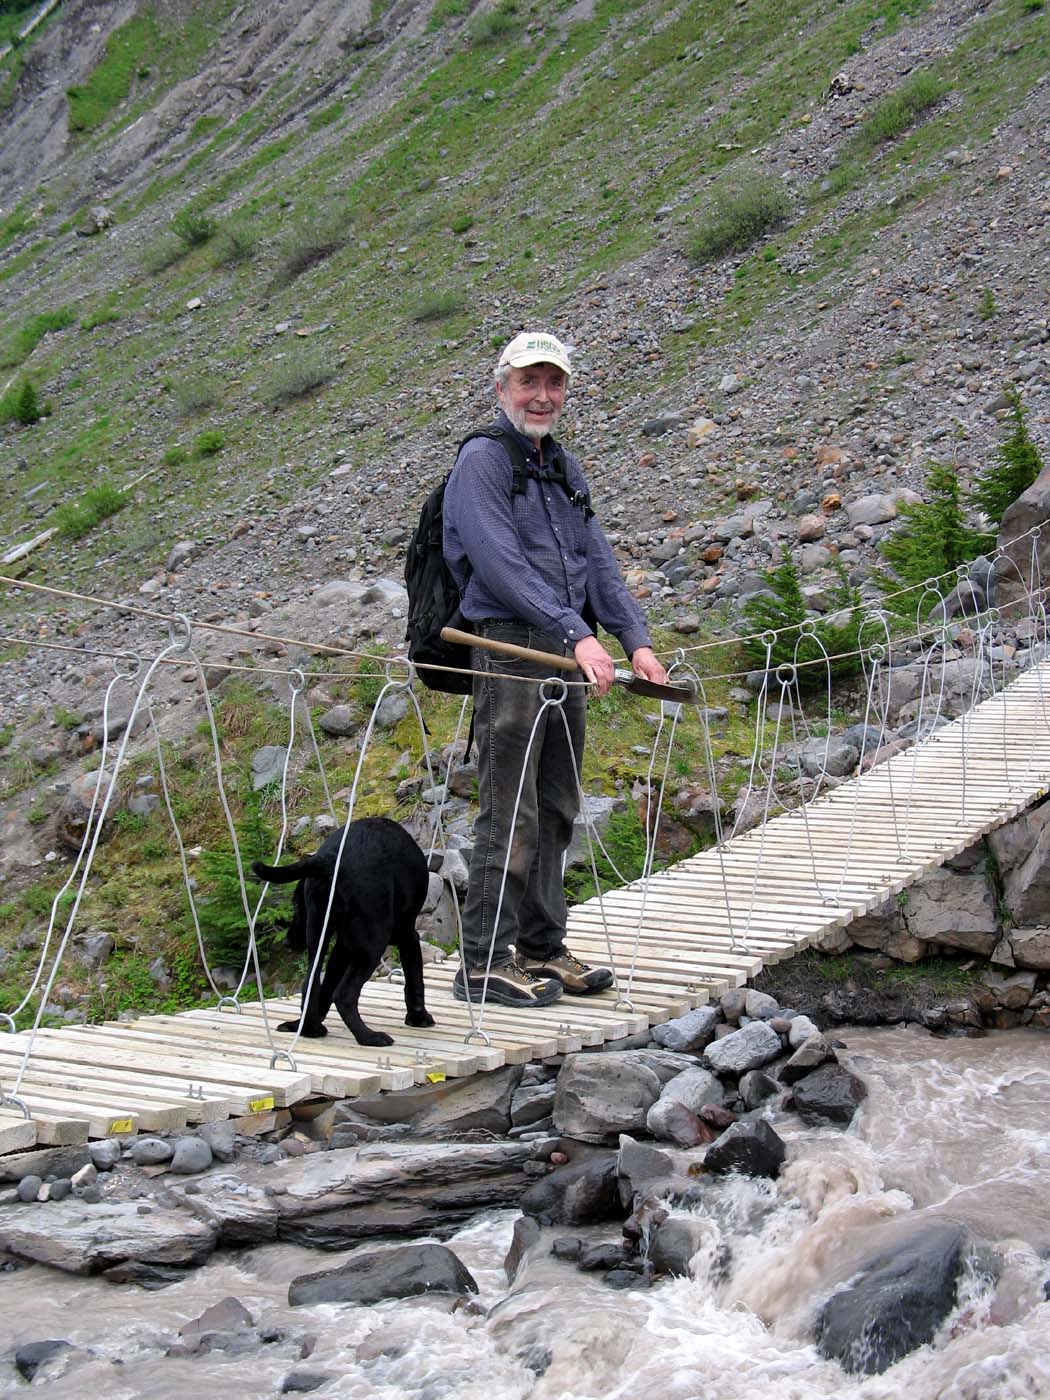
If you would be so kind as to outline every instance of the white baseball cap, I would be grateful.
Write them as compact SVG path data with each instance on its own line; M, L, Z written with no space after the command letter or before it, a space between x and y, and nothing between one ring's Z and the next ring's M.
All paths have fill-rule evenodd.
M497 368L506 366L521 368L538 363L552 363L567 375L571 375L570 350L553 335L543 332L527 331L519 334L506 346L500 356Z

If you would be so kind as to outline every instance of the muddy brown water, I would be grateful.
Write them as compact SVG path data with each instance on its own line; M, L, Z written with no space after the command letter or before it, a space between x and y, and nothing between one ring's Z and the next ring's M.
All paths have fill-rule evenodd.
M33 1267L0 1279L0 1348L43 1338L65 1338L94 1354L51 1361L28 1388L4 1362L4 1396L168 1398L223 1395L240 1400L277 1395L289 1371L307 1369L330 1377L314 1394L380 1400L746 1400L1010 1400L1050 1396L1050 1303L1043 1298L1050 1251L1050 1036L1017 1030L977 1040L938 1040L902 1029L843 1032L871 1093L849 1132L817 1131L788 1120L777 1127L790 1142L789 1161L778 1182L730 1182L690 1277L622 1293L549 1257L549 1230L509 1288L502 1267L516 1213L507 1211L480 1217L449 1242L479 1281L481 1311L451 1310L447 1301L427 1298L364 1308L331 1305L289 1309L287 1286L296 1275L335 1266L353 1255L324 1255L285 1245L223 1255L165 1291L147 1292ZM966 1222L1003 1257L1003 1273L994 1288L968 1281L936 1339L877 1377L852 1377L818 1355L808 1339L816 1307L865 1255L923 1219L946 1216ZM255 1343L248 1354L164 1355L183 1325L229 1295L238 1298L272 1341ZM587 1232L596 1239L614 1235L611 1227Z

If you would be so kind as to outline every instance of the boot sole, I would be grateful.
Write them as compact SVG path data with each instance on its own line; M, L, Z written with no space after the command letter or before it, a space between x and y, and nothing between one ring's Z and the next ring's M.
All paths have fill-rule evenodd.
M591 986L580 986L576 987L564 981L554 972L547 972L542 974L560 983L566 995L577 996L585 996L595 994L610 989L614 984L614 976L610 973L607 978Z
M485 999L486 1003L516 1008L545 1007L559 1000L563 994L564 989L558 980L553 978L555 985L550 991L525 999L503 991L490 982ZM466 991L453 982L453 995L455 999L465 1002L469 1001L480 1004L482 993L481 987L471 989L471 995L468 999Z

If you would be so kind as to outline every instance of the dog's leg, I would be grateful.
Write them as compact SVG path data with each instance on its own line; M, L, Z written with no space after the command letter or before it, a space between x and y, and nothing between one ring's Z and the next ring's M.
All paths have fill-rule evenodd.
M359 998L362 989L378 962L377 957L375 961L353 962L335 990L334 1001L339 1014L359 1044L371 1046L384 1046L394 1044L393 1037L383 1032L371 1030L364 1022L359 1013Z
M323 924L324 907L318 908L317 901L304 893L302 904L302 916L305 923L305 946L309 961L307 977L303 984L301 1003L302 1034L304 1038L324 1038L328 1033L323 1021L331 1004L331 994L325 995L325 977L315 976L308 999L309 969L316 957ZM287 1033L297 1033L300 1029L300 1019L279 1023L276 1030Z
M433 1016L426 1011L422 955L414 919L397 933L394 940L399 952L404 979L404 991L406 1007L405 1023L410 1026L425 1027L435 1025Z

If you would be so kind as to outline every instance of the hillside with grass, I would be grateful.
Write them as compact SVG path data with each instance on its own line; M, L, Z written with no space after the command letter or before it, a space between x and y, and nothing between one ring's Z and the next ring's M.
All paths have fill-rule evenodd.
M788 551L802 572L810 608L844 584L870 599L891 519L945 462L968 490L1003 445L1015 392L1045 461L1050 428L1047 303L1050 209L1045 177L1050 27L1042 0L682 0L497 0L321 0L288 7L243 0L63 0L19 39L41 7L8 2L0 7L0 547L4 555L0 660L5 925L26 941L53 899L54 806L77 772L93 764L112 650L157 654L170 615L231 630L199 637L209 665L255 667L221 681L215 701L240 822L280 825L273 790L258 813L243 778L258 747L287 742L287 678L273 673L304 666L314 713L345 702L362 722L382 664L324 658L324 642L381 657L401 647L403 621L381 603L420 505L469 427L489 420L495 352L522 325L546 325L577 348L564 436L585 461L600 516L665 648L709 640L708 673L730 676L751 664L730 639L744 629L742 605ZM87 897L88 925L118 933L131 987L92 1009L111 1012L149 988L152 959L193 962L176 853L155 819L123 811ZM170 666L158 676L160 726L182 775L188 844L221 847L224 829L194 676ZM646 714L613 700L596 709L587 785L629 797L645 776ZM385 731L364 779L373 811L419 797L421 745L410 715ZM728 712L714 757L727 801L743 780L753 721L730 680L712 683L709 701ZM697 803L703 753L693 737L675 761L684 810ZM358 759L355 736L326 748L333 791L347 790ZM305 760L294 777L296 811L322 811L320 776ZM343 579L371 601L319 607L317 589ZM854 527L851 507L873 497L892 501L882 522ZM129 766L125 792L158 767L147 748ZM455 707L429 698L440 738L451 738ZM823 512L818 545L805 544L800 522ZM26 950L3 973L15 984Z

